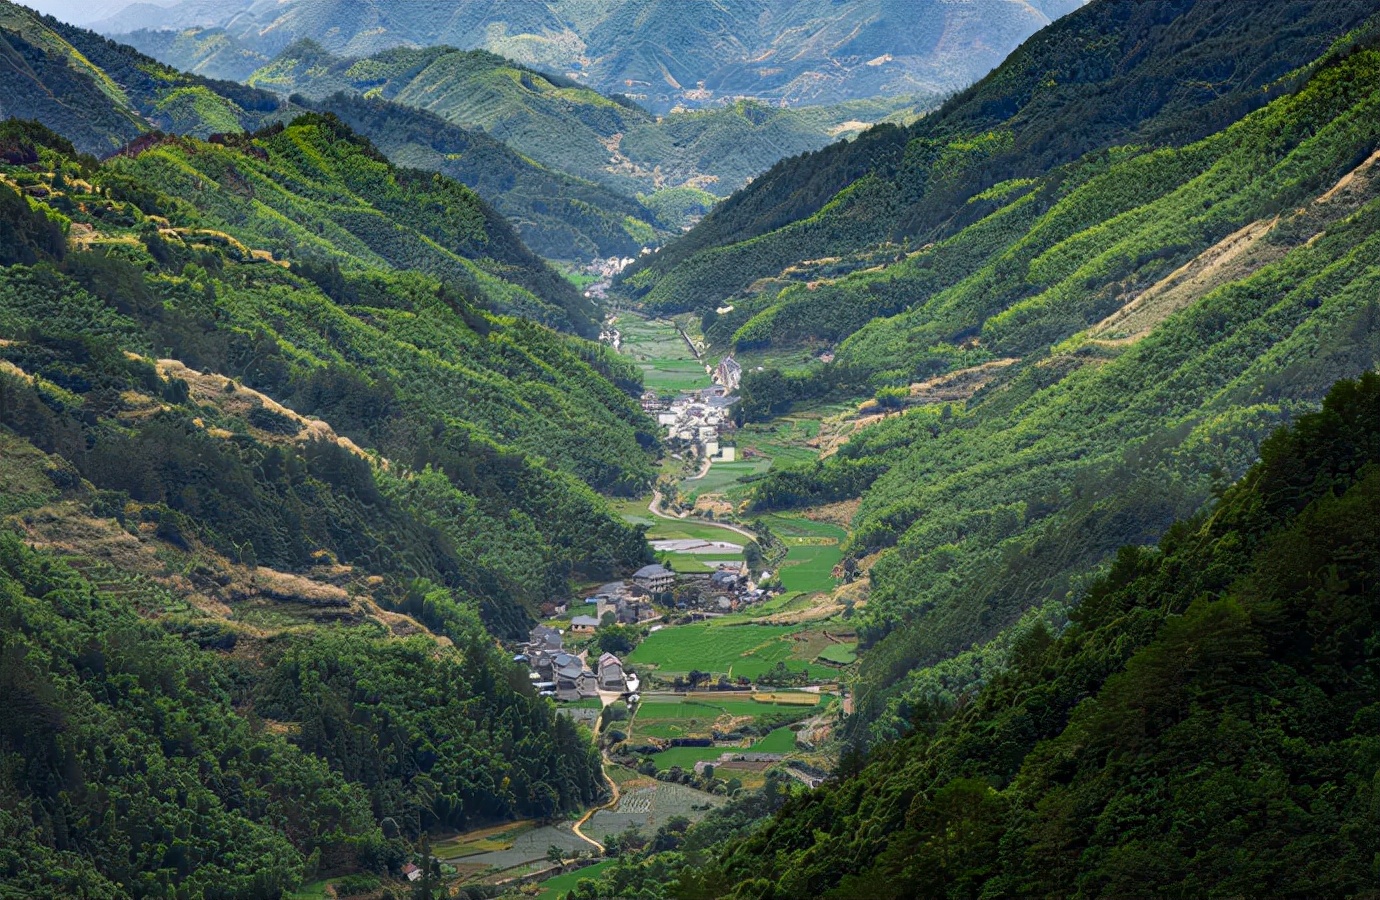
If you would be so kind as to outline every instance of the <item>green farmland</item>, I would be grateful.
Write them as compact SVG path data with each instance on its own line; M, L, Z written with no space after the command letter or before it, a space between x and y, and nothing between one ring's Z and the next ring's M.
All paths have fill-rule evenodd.
M577 887L579 881L583 879L597 879L601 871L612 864L613 860L604 860L590 866L554 877L539 883L541 891L533 897L537 900L556 900Z
M724 626L710 623L680 626L651 633L625 660L632 666L653 666L661 677L688 673L696 669L716 675L741 676L754 679L773 669L779 661L795 672L805 668L805 662L793 657L794 643L789 637L801 629L793 626L744 625Z
M616 323L622 338L621 354L632 359L642 373L645 387L663 396L708 387L711 381L704 368L704 363L697 360L671 322L647 319L630 313L622 313Z
M724 753L735 751L721 747L675 747L650 756L659 771L678 766L684 769L692 768L699 761L717 761ZM795 748L795 734L790 728L784 726L774 730L764 737L754 742L744 752L765 753L788 753Z

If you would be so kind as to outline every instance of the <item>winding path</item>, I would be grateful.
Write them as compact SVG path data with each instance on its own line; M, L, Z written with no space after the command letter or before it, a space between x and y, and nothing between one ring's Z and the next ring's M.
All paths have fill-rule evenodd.
M656 517L672 521L682 521L690 518L688 513L676 515L664 512L662 508L663 496L659 490L654 490L652 499L648 506L649 513ZM748 529L731 524L697 518L693 521L706 526L715 527L731 531L748 538L753 541L757 541L757 535Z
M616 806L620 799L620 791L618 785L609 775L607 771L609 761L606 751L601 751L601 773L611 789L611 798L599 806L591 807L572 825L572 832L582 840L591 845L602 855L606 853L606 848L602 843L584 834L583 827L598 811ZM596 740L602 727L603 719L602 713L600 717L596 722L593 734ZM609 705L610 700L600 694L605 706Z

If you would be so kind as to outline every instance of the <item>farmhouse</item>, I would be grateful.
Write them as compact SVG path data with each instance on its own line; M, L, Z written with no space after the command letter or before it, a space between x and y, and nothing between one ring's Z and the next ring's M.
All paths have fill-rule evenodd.
M599 619L592 616L584 615L576 616L571 620L571 630L577 633L585 634L592 633L596 630L599 624Z
M633 580L636 585L653 594L666 592L672 587L675 576L673 572L658 564L652 564L639 569L633 576Z
M572 701L599 695L597 681L593 673L576 657L567 657L570 661L563 665L557 665L555 669L555 689L557 700Z
M419 880L423 877L423 872L419 867L412 863L407 863L402 868L402 874L407 878L409 882L415 882Z
M627 690L627 684L621 660L611 653L605 652L600 657L598 661L598 684L600 689L608 691L617 691L621 692Z
M551 626L539 625L529 631L529 638L526 646L529 651L538 651L551 652L560 650L563 645L563 640L560 632Z
M655 617L656 613L653 607L646 600L634 598L620 597L616 599L608 598L600 598L597 608L597 616L600 622L604 622L604 615L612 613L617 624L636 624L641 621Z

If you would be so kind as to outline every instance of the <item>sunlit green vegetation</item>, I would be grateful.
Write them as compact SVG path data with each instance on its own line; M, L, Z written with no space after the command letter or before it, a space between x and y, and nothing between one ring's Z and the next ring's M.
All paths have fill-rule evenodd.
M1207 513L1175 525L1157 548L1124 548L1106 576L1093 584L1062 636L1038 627L1016 646L1007 666L960 706L936 703L916 709L918 730L834 783L801 798L766 828L707 853L677 875L713 896L731 895L735 885L749 885L761 897L942 897L961 884L1023 896L1060 894L1076 883L1103 895L1136 894L1148 885L1258 895L1349 895L1371 881L1371 756L1375 751L1375 648L1342 635L1374 635L1380 622L1374 582L1380 567L1380 482L1380 379L1372 376L1335 388L1322 411L1266 441L1261 461ZM1187 838L1175 825L1195 815L1201 830ZM1291 812L1260 817L1263 796ZM909 805L882 802L895 795L916 797Z
M798 629L791 626L694 624L653 632L627 657L628 665L653 665L658 676L664 678L699 670L720 676L756 678L770 671L779 663L794 671L805 669L807 662L794 657L794 646L790 638Z

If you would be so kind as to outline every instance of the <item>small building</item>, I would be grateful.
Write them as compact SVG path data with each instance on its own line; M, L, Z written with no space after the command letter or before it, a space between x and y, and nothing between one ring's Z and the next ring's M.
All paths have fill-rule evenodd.
M587 615L575 616L571 621L571 631L583 634L593 633L599 626L599 619Z
M415 882L420 880L424 874L421 868L412 863L407 863L402 868L402 874L406 877L409 882Z
M621 660L612 653L605 652L598 659L598 683L601 690L622 692L627 689L626 680Z
M557 668L555 674L555 695L558 700L571 701L598 696L598 684L595 675L577 659L572 658L572 662L565 666Z
M563 645L563 639L560 632L556 629L545 625L538 625L530 630L527 646L530 650L550 652L560 650Z
M725 568L720 568L710 576L710 582L713 588L721 590L736 588L739 584L741 579L739 574L731 569Z
M633 581L636 585L653 594L663 593L671 589L675 579L675 574L660 564L652 564L639 569L633 576Z

